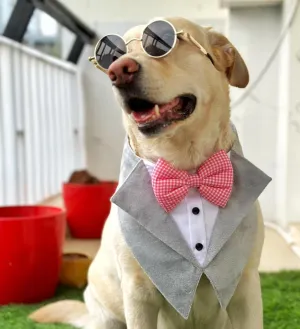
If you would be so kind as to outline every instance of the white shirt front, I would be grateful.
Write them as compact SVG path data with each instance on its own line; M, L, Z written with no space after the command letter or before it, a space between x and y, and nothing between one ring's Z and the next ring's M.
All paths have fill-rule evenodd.
M200 265L203 265L206 259L207 251L217 216L220 208L201 197L197 189L194 188L189 190L188 194L185 198L170 214L173 218L184 239L193 252ZM143 160L151 177L155 166L155 164L146 160Z

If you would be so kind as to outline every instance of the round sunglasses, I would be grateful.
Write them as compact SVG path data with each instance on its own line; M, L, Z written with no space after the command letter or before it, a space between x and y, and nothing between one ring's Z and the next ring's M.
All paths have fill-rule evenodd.
M134 41L138 41L142 43L142 48L147 55L154 58L161 58L167 56L175 47L178 38L183 40L190 41L214 64L212 56L206 51L204 47L197 42L190 34L183 31L177 32L174 26L169 22L165 20L156 20L147 25L143 31L141 38L134 38L126 42L121 36L114 34L107 35L100 39L96 45L93 57L89 57L89 60L99 69L106 72L111 64L116 60L127 53L127 45Z

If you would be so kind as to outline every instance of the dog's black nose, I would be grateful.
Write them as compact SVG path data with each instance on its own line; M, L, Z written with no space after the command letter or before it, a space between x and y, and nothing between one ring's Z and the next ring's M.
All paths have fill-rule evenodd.
M108 71L108 75L112 82L115 87L121 88L133 82L135 77L138 72L140 68L140 65L134 60L130 58L119 58L119 59L112 63L109 68Z

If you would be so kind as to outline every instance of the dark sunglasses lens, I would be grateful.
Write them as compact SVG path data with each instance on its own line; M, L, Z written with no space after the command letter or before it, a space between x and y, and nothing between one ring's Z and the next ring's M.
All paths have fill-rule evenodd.
M147 26L143 33L142 40L143 47L146 52L151 56L158 57L165 55L171 50L174 45L175 39L176 39L176 35L172 25L167 22L163 21L155 21Z
M110 68L109 67L115 60L119 58L126 53L126 46L124 40L120 37L116 35L108 35L101 39L96 49L96 59L98 63L102 68L106 69Z

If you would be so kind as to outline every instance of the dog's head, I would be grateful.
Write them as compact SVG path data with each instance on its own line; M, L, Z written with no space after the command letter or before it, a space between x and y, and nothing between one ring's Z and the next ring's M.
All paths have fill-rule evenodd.
M153 58L146 54L139 40L145 27L141 26L134 27L125 34L124 39L128 42L127 53L119 58L110 66L108 73L113 83L113 88L118 101L123 110L125 126L132 142L142 155L152 158L163 157L168 158L167 154L163 154L166 150L166 143L174 143L175 147L191 149L191 144L196 145L201 135L208 144L208 139L217 139L211 143L216 143L218 136L218 129L224 129L229 126L229 85L244 88L248 83L249 78L247 68L240 54L227 38L209 28L201 27L187 20L180 18L169 18L165 20L174 25L176 31L182 31L193 38L209 53L208 57L187 37L183 38L179 33L173 50L166 56L161 58ZM117 75L124 75L119 81ZM176 159L167 159L174 163Z

